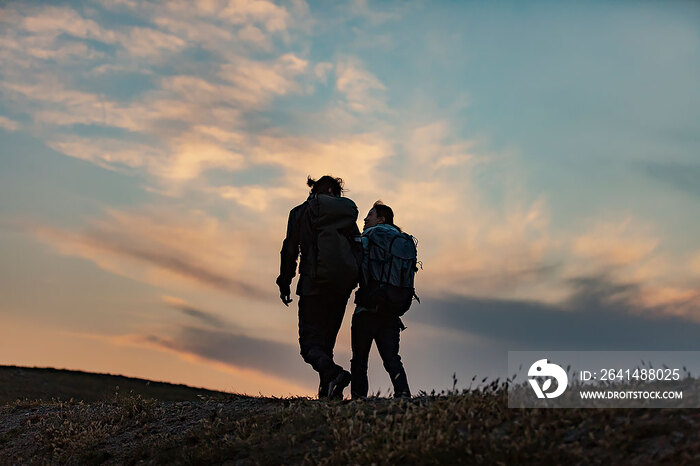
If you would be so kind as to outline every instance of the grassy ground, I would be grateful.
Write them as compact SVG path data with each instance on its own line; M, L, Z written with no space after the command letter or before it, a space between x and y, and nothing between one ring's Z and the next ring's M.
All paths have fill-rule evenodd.
M5 463L132 464L391 464L699 464L700 446L697 442L700 414L693 410L571 409L508 409L504 388L494 383L477 390L420 396L406 401L384 399L332 402L299 398L283 399L249 397L232 395L198 396L196 401L165 401L121 391L102 401L40 401L17 400L0 406L0 457Z
M461 464L470 463L493 464L699 464L700 446L696 441L700 417L694 413L666 410L508 410L502 391L490 393L472 393L418 398L401 402L385 399L372 399L360 402L323 402L305 399L276 399L233 397L224 400L205 399L195 402L166 402L129 395L102 402L16 402L0 407L0 450L5 461L16 463L129 464L275 464L288 463L331 464Z

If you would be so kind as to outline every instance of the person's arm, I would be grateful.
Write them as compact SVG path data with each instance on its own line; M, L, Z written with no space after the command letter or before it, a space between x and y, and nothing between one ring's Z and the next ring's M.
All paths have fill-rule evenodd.
M281 253L281 257L280 274L277 279L276 282L280 289L280 298L286 306L292 301L290 287L292 280L296 273L297 261L299 255L300 225L297 215L298 210L295 208L290 212L289 216L286 236L283 242Z

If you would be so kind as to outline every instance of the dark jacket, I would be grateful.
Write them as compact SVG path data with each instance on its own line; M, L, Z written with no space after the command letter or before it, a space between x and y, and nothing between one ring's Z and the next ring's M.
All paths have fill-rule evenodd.
M300 254L299 269L299 279L296 290L298 296L319 294L327 290L314 281L317 260L316 253L317 233L314 229L310 209L310 202L315 196L311 195L306 201L290 211L286 235L281 250L281 257L280 274L277 279L277 284L281 286L289 286L296 273L297 259ZM359 236L359 229L355 226L355 234Z

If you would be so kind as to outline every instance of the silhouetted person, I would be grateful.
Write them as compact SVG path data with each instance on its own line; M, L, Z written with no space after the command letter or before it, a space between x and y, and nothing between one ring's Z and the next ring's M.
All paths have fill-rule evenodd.
M299 297L299 341L302 358L319 373L319 397L342 398L344 389L350 382L350 373L334 362L333 351L351 291L357 284L362 253L360 234L357 224L358 210L353 201L342 196L343 182L341 178L324 176L316 181L309 177L307 183L311 188L310 195L305 202L290 211L286 237L282 245L280 274L276 281L279 287L281 300L287 307L291 300L290 284L296 272L297 260L300 253L299 276L296 292Z
M351 373L352 377L351 394L353 398L366 397L368 392L368 380L367 376L369 352L374 341L393 385L395 398L410 398L410 392L405 371L399 353L400 330L405 329L400 317L408 308L415 294L413 286L413 275L416 269L416 254L415 243L412 237L403 233L393 222L394 214L389 206L377 201L364 220L364 227L362 241L364 251L360 284L355 299L356 307L352 320L351 340L352 348Z

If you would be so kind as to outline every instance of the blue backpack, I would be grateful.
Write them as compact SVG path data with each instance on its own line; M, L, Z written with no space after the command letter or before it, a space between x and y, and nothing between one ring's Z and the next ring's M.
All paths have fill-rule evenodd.
M394 315L401 316L410 308L414 297L420 303L419 299L415 292L415 274L418 270L417 251L417 242L413 236L400 232L397 228L386 226L371 227L362 234L367 243L362 263L361 284L356 300L361 305Z

